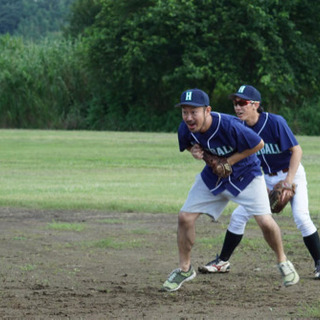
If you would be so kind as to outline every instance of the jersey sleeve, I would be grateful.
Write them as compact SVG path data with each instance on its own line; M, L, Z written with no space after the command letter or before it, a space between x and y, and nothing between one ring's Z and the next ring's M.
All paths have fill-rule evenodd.
M179 148L182 153L185 149L186 149L192 146L190 136L190 132L187 127L185 123L182 121L179 126L178 131L178 136Z
M261 137L252 130L248 128L243 124L241 122L237 122L235 121L233 125L233 135L235 138L237 149L237 151L241 153L242 152L248 149L251 149L257 146L261 141Z
M281 151L285 151L293 147L294 146L298 145L298 142L286 121L283 117L278 115L277 118L277 129L279 137L279 142L280 140L279 146Z

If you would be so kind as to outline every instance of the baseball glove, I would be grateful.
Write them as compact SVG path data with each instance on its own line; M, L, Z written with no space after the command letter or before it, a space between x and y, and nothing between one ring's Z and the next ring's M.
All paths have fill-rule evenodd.
M284 209L287 204L293 197L295 193L296 186L294 183L291 185L283 181L279 181L269 193L269 197L270 205L272 213L279 213Z
M213 173L217 175L219 179L228 177L232 172L232 168L230 164L228 163L227 158L214 155L206 151L204 151L203 155L203 159L206 163L206 164L212 168Z

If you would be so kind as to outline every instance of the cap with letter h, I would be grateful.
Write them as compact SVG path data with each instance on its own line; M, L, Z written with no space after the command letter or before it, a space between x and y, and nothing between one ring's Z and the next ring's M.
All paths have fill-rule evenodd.
M261 102L261 95L259 91L257 89L250 85L241 85L237 92L230 95L230 99L234 99L236 97L246 100L258 101Z
M180 103L176 104L175 107L186 106L202 107L211 105L210 104L210 103L208 95L203 91L199 89L195 88L193 89L189 89L185 91L181 94L180 101Z

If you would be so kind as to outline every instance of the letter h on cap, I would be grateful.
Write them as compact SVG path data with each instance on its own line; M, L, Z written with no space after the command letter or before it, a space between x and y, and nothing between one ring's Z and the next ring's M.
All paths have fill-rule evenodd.
M246 87L246 85L245 87L244 85L240 87L238 91L238 93L243 93Z
M192 101L192 93L193 92L190 91L186 92L186 96L185 100L188 101Z

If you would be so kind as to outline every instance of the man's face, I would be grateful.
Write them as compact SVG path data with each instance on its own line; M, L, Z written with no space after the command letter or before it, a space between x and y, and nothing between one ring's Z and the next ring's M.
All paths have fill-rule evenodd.
M203 132L207 131L211 124L211 114L210 116L211 107L199 107L187 106L187 105L182 107L182 116L183 120L186 124L187 125L189 130L194 133L199 132Z
M234 109L237 116L239 118L244 121L245 121L252 118L252 116L256 115L256 113L257 107L255 102L249 100L245 100L237 97L236 96L233 100Z

